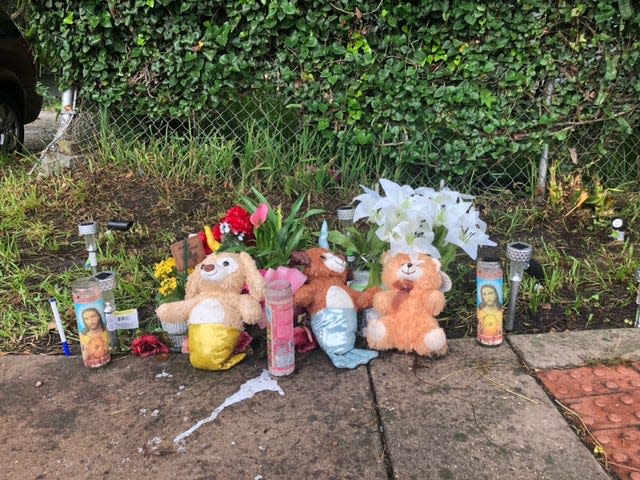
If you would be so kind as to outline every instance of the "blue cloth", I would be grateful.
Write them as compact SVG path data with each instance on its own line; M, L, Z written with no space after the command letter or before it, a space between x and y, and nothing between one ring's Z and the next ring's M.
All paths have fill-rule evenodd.
M378 351L354 348L356 338L357 318L355 309L349 308L326 308L311 316L311 328L319 345L337 368L354 368L359 365L367 363L378 356Z

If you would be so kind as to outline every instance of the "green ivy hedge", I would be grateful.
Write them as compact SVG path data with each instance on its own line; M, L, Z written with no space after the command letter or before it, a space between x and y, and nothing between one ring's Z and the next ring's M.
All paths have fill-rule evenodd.
M586 0L581 2L526 0L477 2L465 0L400 2L387 0L335 1L294 0L228 1L198 0L45 0L30 3L29 22L42 48L58 62L60 84L79 86L82 97L106 106L155 116L179 117L210 110L248 90L280 95L310 125L348 149L374 149L404 171L451 178L481 171L514 156L538 158L542 144L552 139L562 140L578 125L604 122L606 135L631 135L630 123L640 95L640 18L629 0ZM542 103L546 83L555 82L552 105Z

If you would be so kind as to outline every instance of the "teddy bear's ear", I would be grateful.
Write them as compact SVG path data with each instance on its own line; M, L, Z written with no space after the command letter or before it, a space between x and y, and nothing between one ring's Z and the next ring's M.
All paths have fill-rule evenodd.
M308 255L306 251L295 251L291 253L289 265L290 267L301 266L307 266L311 263L311 259L309 255Z
M440 288L440 291L444 293L450 291L452 287L452 282L449 276L445 273L441 271L440 270L440 275L442 279L442 284Z
M441 265L441 263L439 259L433 257L429 257L431 258L431 260L435 266L437 271L440 271Z
M247 252L241 252L237 255L244 268L245 280L251 297L259 301L262 299L264 292L265 281L257 268L254 260Z
M202 290L202 278L200 274L201 267L202 261L195 266L193 270L188 276L187 281L185 287L185 300L199 294Z

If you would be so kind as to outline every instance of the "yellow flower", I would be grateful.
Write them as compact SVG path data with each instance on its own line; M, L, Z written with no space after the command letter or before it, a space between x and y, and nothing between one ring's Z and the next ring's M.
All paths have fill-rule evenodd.
M176 290L177 286L177 279L174 277L169 277L164 279L163 279L158 290L162 296L168 296Z
M155 264L154 269L154 277L159 280L162 280L170 277L174 273L176 265L174 257L170 257L165 260Z

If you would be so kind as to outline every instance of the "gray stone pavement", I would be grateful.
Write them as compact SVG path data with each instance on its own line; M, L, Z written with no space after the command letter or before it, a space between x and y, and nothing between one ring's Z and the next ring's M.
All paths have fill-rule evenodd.
M298 358L296 375L275 381L264 377L265 359L250 358L226 372L199 371L190 366L186 355L178 354L163 358L116 357L106 368L87 370L78 357L48 356L0 356L0 414L4 423L0 433L0 477L20 479L94 478L115 479L358 479L610 479L587 447L583 445L531 373L531 369L579 364L583 359L640 358L640 343L636 329L512 336L499 348L482 348L472 339L451 340L449 356L435 360L386 351L368 367L337 371L321 350ZM253 385L267 388L251 396L244 393ZM589 345L605 345L600 353L586 353Z

